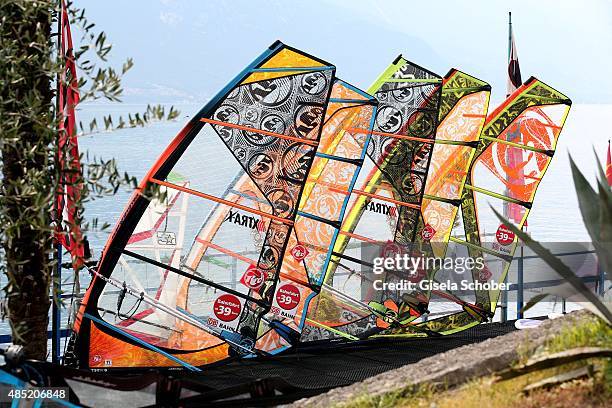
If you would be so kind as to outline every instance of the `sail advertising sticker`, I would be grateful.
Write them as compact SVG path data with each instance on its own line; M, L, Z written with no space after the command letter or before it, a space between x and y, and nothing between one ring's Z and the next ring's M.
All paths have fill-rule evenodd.
M498 227L498 228L496 232L496 238L499 244L503 246L507 246L513 243L515 238L515 233L509 229L506 225L502 224Z
M290 283L284 283L281 281L275 293L271 310L272 313L278 316L289 319L294 319L297 311L298 306L302 297L301 289L297 285Z
M398 255L401 255L403 251L402 250L399 244L398 244L393 241L387 241L383 246L381 249L381 257L386 258L394 258Z
M424 241L431 241L436 232L436 231L430 224L426 224L422 230L421 232L421 236Z
M254 265L250 265L246 271L241 278L240 281L243 285L252 290L259 290L262 286L264 282L265 278L265 273Z
M239 322L239 317L241 313L243 305L243 300L232 294L224 293L217 297L214 302L212 314L207 321L208 325L226 330L230 330L235 331Z
M296 244L291 251L291 254L296 261L300 262L306 258L306 257L309 253L308 249L303 245L301 244Z

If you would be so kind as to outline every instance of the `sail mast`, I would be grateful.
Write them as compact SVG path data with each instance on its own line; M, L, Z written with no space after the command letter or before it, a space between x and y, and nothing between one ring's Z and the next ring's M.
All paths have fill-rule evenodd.
M508 12L509 16L508 25L509 23L508 30L508 57L507 61L509 65L511 61L512 47L512 19L511 12ZM506 97L510 96L511 90L507 89L507 93Z

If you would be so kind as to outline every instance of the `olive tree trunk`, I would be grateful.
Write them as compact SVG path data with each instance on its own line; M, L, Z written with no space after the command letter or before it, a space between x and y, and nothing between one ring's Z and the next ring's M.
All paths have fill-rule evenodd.
M11 326L14 343L24 345L28 358L45 359L47 352L47 339L48 313L50 305L49 290L53 265L50 261L52 246L52 233L50 229L50 214L53 191L52 145L55 136L54 127L51 83L51 14L54 4L48 1L0 0L0 131L2 178L0 197L0 238L4 260L1 264L9 283L4 287L6 312Z

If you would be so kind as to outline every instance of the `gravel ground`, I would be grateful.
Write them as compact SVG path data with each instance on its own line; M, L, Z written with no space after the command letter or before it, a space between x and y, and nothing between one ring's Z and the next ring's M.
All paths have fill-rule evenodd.
M486 340L480 343L465 346L434 356L426 358L417 362L367 379L367 380L344 387L334 389L326 393L311 398L299 400L291 405L297 407L319 407L326 408L366 394L374 396L418 386L422 384L445 384L450 387L463 383L470 379L481 377L506 368L519 357L519 350L527 352L535 350L549 338L553 336L569 325L573 325L588 313L583 311L577 311L558 319L545 321L538 328L518 331L502 336Z

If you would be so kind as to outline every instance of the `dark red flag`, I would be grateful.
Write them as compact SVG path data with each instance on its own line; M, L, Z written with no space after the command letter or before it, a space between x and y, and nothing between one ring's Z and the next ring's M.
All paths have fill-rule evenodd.
M516 89L520 87L522 83L521 75L516 47L515 44L514 35L512 29L511 16L510 14L509 31L509 43L508 66L508 73L507 92L507 96L513 93Z
M522 82L518 58L512 28L511 13L509 19L508 69L507 96L508 96L521 86ZM517 204L506 202L504 208L504 214L509 220L518 224L522 219L525 211L523 207ZM520 149L513 148L507 149L506 158L508 166L515 168L519 168L525 159L524 152ZM517 143L522 143L522 137L519 123L513 131L509 132L509 136L508 140ZM508 182L515 185L524 184L525 180L522 174L518 174L516 178L509 179ZM525 220L525 225L528 223Z

